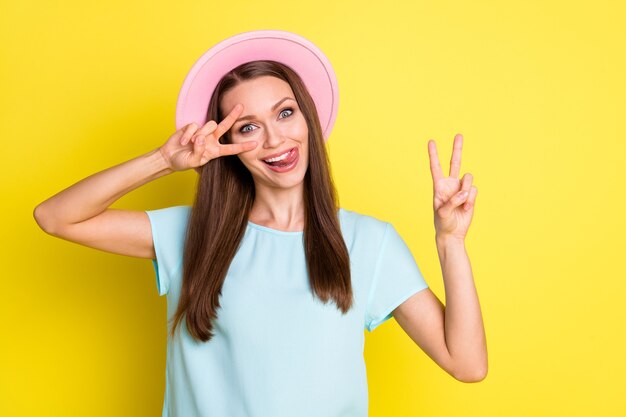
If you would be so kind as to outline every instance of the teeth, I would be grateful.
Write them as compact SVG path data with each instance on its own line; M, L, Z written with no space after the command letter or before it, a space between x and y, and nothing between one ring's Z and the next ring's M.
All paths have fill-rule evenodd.
M277 157L264 160L264 161L269 162L274 162L282 160L286 158L287 156L291 151L291 149L283 154Z

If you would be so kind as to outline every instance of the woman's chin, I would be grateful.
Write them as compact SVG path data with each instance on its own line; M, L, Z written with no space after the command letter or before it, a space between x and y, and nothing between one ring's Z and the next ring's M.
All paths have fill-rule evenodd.
M254 180L257 185L260 182L269 187L276 188L289 189L301 185L304 181L306 171L304 171L298 167L288 172L276 173L271 170L265 170L262 176L255 176Z
M269 186L273 188L290 189L302 185L304 181L304 175L297 175L295 174L288 177L282 177L277 179L271 178L266 178L265 183Z

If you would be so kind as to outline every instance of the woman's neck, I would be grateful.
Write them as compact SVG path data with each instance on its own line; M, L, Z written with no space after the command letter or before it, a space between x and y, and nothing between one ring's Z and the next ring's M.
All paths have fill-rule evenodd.
M304 229L305 215L305 208L303 194L303 183L290 189L270 188L261 186L255 188L255 199L249 214L249 221L263 226L286 231L300 231Z

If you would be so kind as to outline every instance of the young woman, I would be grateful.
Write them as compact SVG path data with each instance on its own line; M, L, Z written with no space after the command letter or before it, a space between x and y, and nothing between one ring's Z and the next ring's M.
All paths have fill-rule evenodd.
M169 327L163 416L367 416L368 403L365 364L363 358L364 328L371 331L394 315L400 326L440 367L462 382L483 380L487 371L486 343L480 310L464 240L473 213L476 191L469 173L459 180L462 137L456 136L449 178L443 176L433 140L428 143L433 178L436 239L445 285L447 307L430 291L408 247L391 224L338 206L324 145L336 114L336 87L329 63L319 59L321 51L307 58L289 49L298 41L303 54L310 53L314 46L295 34L281 31L254 31L227 39L233 49L213 47L191 70L180 94L177 112L181 126L160 148L84 179L38 205L34 214L39 225L49 234L101 250L153 260L159 295L167 295ZM144 211L109 209L111 204L126 193L161 176L194 168L199 174L194 204ZM203 108L202 123L184 123L186 117ZM229 63L219 64L218 51Z

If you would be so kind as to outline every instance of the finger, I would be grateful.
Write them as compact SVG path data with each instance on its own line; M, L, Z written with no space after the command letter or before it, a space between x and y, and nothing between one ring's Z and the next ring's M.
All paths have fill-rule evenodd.
M208 135L211 133L216 129L218 125L217 124L214 120L210 120L195 133L197 134Z
M430 167L431 173L433 180L433 184L437 184L438 180L443 178L443 173L439 162L438 155L435 142L434 140L428 140L428 148L430 163Z
M214 132L215 139L219 139L224 133L230 129L237 119L243 110L243 105L237 104L225 118L218 124L217 128Z
M192 143L199 136L201 135L205 137L205 138L215 130L217 126L217 124L215 121L211 120L211 121L207 122L202 128L196 131L193 135L191 139ZM185 144L187 143L183 143L183 145Z
M200 135L195 138L193 148L192 161L193 165L197 166L200 165L202 156L203 156L205 148L205 139L204 135Z
M461 190L469 191L472 184L473 178L472 174L468 173L465 173L461 181Z
M180 143L181 145L185 145L193 135L197 129L197 124L195 123L190 123L184 128L184 132L180 139Z
M452 196L445 204L441 206L438 210L439 215L443 218L449 217L454 209L465 202L468 196L468 191L462 190Z
M220 152L220 156L232 155L252 150L258 145L258 141L247 141L242 143L232 144L220 144L219 146Z
M463 138L461 134L457 134L454 139L453 146L453 151L450 164L450 171L449 176L453 177L458 178L460 172L461 160L462 146Z
M464 205L464 210L468 210L475 205L475 201L477 193L477 188L473 185L470 189L468 198Z
M205 124L203 127L192 132L186 133L181 140L181 145L186 145L189 141L194 142L197 136L202 134L203 135L207 135L211 133L216 128L217 124L215 121L211 120Z

